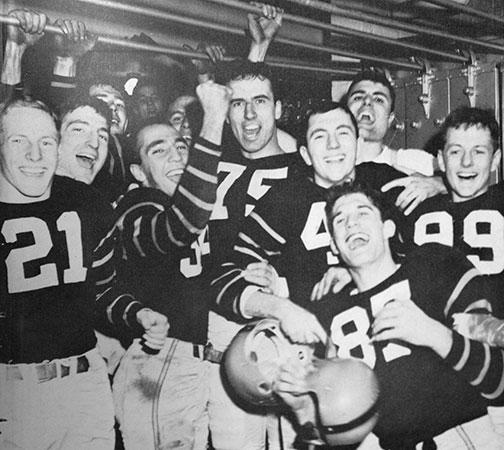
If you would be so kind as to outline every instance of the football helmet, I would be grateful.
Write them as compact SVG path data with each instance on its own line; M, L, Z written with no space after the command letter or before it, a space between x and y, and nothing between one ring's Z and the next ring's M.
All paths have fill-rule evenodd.
M273 391L273 383L276 378L280 365L289 358L297 357L308 364L312 361L313 353L313 347L306 345L292 344L282 332L278 321L273 319L264 319L258 322L251 323L240 330L230 344L224 356L224 372L227 380L234 391L241 399L252 405L261 406L276 406L280 403L279 399Z
M362 441L373 429L378 419L378 403L379 390L378 381L373 371L364 363L355 359L333 359L315 359L313 363L316 370L309 374L307 380L310 390L314 395L318 413L318 427L325 442L332 446L356 444Z

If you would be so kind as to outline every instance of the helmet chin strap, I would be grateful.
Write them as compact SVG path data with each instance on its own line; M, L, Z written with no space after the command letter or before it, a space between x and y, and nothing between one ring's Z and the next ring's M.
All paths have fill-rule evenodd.
M348 422L343 424L333 425L326 425L328 426L321 425L320 427L324 435L329 434L343 433L344 432L349 431L365 423L375 415L378 411L378 402L375 402L369 409L360 416ZM317 402L317 411L318 409L318 400Z

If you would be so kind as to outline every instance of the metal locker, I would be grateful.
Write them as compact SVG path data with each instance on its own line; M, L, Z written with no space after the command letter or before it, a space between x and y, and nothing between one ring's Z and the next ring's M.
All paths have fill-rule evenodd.
M500 109L499 98L500 97L498 80L499 72L495 63L475 66L467 66L466 68L453 70L449 71L450 89L450 111L462 106L474 106L482 108L490 108L496 110L497 115Z
M406 93L405 97L406 105L406 144L408 148L413 148L424 149L428 151L435 152L437 148L431 148L432 139L437 132L448 112L449 104L448 96L449 90L448 80L444 71L442 72L436 72L416 78L413 82L406 84Z
M406 118L405 113L405 87L403 83L397 83L394 87L396 96L395 103L395 118L385 137L384 142L391 148L395 149L406 148L405 123Z

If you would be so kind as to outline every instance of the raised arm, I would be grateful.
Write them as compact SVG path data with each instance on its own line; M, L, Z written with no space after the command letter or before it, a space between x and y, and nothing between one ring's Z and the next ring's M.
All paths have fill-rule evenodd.
M19 20L19 26L7 25L7 38L1 75L2 89L0 101L5 101L14 95L17 86L19 86L22 80L22 75L21 68L22 58L27 48L34 45L43 35L47 20L47 16L42 13L37 13L33 11L17 9L9 12L8 15ZM17 89L22 89L22 86Z
M78 63L84 55L93 49L97 41L97 37L92 35L87 29L83 22L73 19L58 19L55 23L61 30L64 34L54 34L54 40L55 62L54 64L49 95L53 105L57 107L63 104L73 93L76 86L75 81Z
M271 43L281 27L283 15L283 9L266 4L256 3L257 6L261 6L261 13L255 14L251 13L247 15L248 21L248 33L251 39L251 43L248 58L251 62L264 62L268 49Z

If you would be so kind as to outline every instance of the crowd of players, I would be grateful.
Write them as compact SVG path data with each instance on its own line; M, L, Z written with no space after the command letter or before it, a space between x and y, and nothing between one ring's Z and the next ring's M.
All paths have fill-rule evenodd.
M274 75L262 61L281 24L282 10L265 5L260 15L248 15L251 49L248 59L222 63L223 47L204 47L216 70L197 62L200 83L194 92L166 92L151 79L140 80L130 99L112 79L101 76L76 84L76 61L95 46L96 41L77 20L56 20L64 35L55 38L55 64L50 87L40 93L21 83L23 54L41 38L48 19L44 14L26 10L11 11L20 26L8 26L2 73L3 102L0 114L0 448L5 449L114 449L116 417L125 449L284 449L322 442L313 401L304 383L312 367L288 360L282 367L274 388L286 405L285 411L263 412L241 404L227 388L220 364L230 341L245 322L264 317L275 318L291 342L312 344L332 339L340 357L362 358L376 373L381 387L379 423L360 449L504 449L504 416L499 408L504 398L503 274L504 268L504 198L501 184L491 185L491 175L500 163L499 127L492 112L468 107L452 112L441 129L442 144L437 158L421 150L388 148L383 141L394 116L395 89L381 72L366 70L356 75L341 102L322 101L312 104L294 138L275 127L282 111Z

